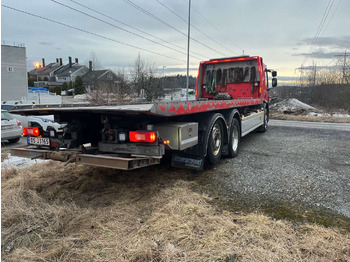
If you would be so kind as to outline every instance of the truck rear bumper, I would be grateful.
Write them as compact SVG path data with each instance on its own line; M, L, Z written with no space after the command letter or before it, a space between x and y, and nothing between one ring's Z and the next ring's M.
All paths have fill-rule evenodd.
M16 148L11 150L11 154L16 156L29 158L34 159L47 159L64 162L67 164L70 163L77 163L95 166L111 168L123 170L130 170L148 166L155 165L160 163L160 158L144 157L122 157L111 154L99 154L95 155L89 154L84 154L78 151L53 151L45 149L29 148Z

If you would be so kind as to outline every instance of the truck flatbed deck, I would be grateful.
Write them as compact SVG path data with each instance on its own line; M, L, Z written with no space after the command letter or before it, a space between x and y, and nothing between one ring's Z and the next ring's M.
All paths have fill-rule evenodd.
M63 106L59 107L37 107L29 109L12 110L13 113L19 112L23 115L49 115L57 113L63 113L67 112L72 113L77 113L81 112L88 113L97 113L120 114L144 114L165 117L184 115L232 108L243 107L249 105L256 105L264 103L262 99L245 98L234 100L230 99L226 100L180 101L164 102L145 104L133 104L109 106L87 106L67 107Z

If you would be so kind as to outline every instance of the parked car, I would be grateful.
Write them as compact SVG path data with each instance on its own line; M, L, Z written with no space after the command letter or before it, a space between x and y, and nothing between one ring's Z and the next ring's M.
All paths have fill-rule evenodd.
M56 132L62 132L65 125L66 124L60 124L56 122L54 122L54 116L52 115L35 116L31 115L27 116L16 114L12 114L13 118L14 117L21 122L23 128L24 127L39 127L43 129L43 131L47 131L53 130ZM15 104L2 104L1 107L2 110L9 111L16 109L24 109L31 108L31 105Z
M41 117L35 116L28 116L27 122L28 120L28 126L33 127L40 127L44 130L43 131L49 132L51 130L55 131L57 134L57 132L61 132L63 131L63 127L67 124L60 124L56 122L53 121L53 119L43 117L42 115Z
M9 113L5 110L1 110L1 141L7 140L11 143L15 143L19 141L22 135L23 129L20 121L17 120L13 115Z

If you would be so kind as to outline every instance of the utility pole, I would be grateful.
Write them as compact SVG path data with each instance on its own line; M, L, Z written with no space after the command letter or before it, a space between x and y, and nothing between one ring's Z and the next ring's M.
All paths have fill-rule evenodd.
M296 71L297 69L300 73L300 77L299 81L300 87L302 87L303 79L303 73L304 67L303 69L303 64L301 64L300 68L296 68Z
M343 73L342 84L349 84L348 78L346 72L347 63L346 62L348 56L350 56L350 53L349 55L345 49L345 51L343 55L334 55L337 57L341 57L345 58L343 60L343 71L342 69Z
M39 105L41 104L40 99L40 86L38 78L39 70L40 67L41 69L41 65L37 62L35 62L35 65L34 63L36 69L37 81L38 88L37 91L38 97L38 101Z
M317 71L316 64L314 62L313 60L312 75L312 82L314 87L316 84L316 77Z
M188 97L189 83L189 57L190 41L190 14L191 4L191 0L189 0L189 5L188 22L188 38L187 55L187 71L186 88L186 101L188 101Z

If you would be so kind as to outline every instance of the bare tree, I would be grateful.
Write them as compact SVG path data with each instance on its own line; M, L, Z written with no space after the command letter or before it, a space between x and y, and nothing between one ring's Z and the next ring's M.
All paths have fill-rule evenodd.
M134 92L137 93L138 96L140 96L141 92L141 90L145 88L145 81L147 77L147 68L144 61L141 58L140 54L138 54L138 56L135 61L134 63L134 67L132 68L130 73L131 75L133 86Z
M98 70L102 68L100 59L99 58L95 52L93 51L91 51L88 60L84 63L88 68L89 66L89 61L92 61L92 70Z
M118 76L118 80L116 82L114 93L115 93L117 102L121 102L125 101L126 95L131 93L130 92L129 84L128 82L123 69L122 71L118 71L117 76Z
M146 83L144 87L145 95L146 100L151 101L160 97L164 95L164 91L161 84L161 79L154 76L154 67L150 66L148 69Z
M160 79L155 77L155 66L148 63L141 59L140 53L134 62L134 66L131 70L132 85L135 93L139 96L141 95L141 90L145 91L144 92L145 97L149 102L163 95L163 90L161 84Z

